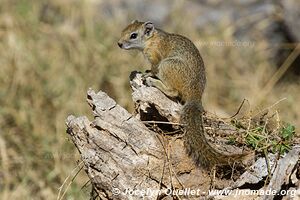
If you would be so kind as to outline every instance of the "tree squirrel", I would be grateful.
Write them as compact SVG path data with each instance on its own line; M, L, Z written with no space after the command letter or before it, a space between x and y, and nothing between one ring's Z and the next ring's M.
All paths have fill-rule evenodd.
M206 83L205 67L201 56L195 45L186 37L176 34L168 33L155 27L152 22L140 22L135 20L124 29L118 42L118 46L123 49L136 49L142 51L145 56L151 64L151 74L146 76L146 83L150 86L154 86L170 97L179 97L185 102L181 116L181 122L184 126L185 132L184 137L184 143L188 154L197 164L207 168L222 164L229 164L241 158L243 154L238 154L230 155L220 152L210 145L205 137L202 116L203 112L202 101L202 95L204 91ZM151 77L151 75L157 77L158 79Z

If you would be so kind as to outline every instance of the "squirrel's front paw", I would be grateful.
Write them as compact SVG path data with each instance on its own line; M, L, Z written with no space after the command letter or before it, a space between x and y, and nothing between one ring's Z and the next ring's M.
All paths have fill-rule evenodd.
M145 79L144 77L143 83L148 86L150 87L155 85L153 83L154 78L150 77L146 77Z
M147 72L142 74L142 78L145 79L149 77L152 77L153 75L151 72Z
M143 73L142 76L142 80L144 85L151 86L153 85L151 80L149 79L153 79L152 75L153 76L151 73L147 72L148 73Z

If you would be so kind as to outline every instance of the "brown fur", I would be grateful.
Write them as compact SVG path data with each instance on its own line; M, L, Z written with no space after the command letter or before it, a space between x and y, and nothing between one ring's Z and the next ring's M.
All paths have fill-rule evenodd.
M218 151L209 144L205 136L202 119L203 108L202 107L202 95L204 91L206 82L205 67L201 56L198 50L192 42L187 38L181 35L168 33L154 27L151 22L139 22L135 21L123 30L119 44L121 48L130 49L137 49L143 52L145 56L151 64L151 71L152 75L156 76L159 80L149 77L146 78L148 85L156 87L170 97L175 97L179 96L185 103L182 113L181 120L185 127L185 134L184 139L187 152L193 159L196 163L206 167L211 167L218 164L229 164L230 162L245 156L240 154L234 155L229 155ZM130 39L130 35L134 32L138 33L138 38L135 40Z

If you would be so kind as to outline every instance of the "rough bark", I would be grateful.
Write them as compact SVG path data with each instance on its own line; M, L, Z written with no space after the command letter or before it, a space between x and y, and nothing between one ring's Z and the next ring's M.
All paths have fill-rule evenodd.
M223 199L227 195L209 194L208 191L212 185L217 189L226 188L232 190L250 184L256 184L263 180L268 174L268 167L279 174L273 177L268 187L279 191L282 184L286 184L290 176L295 170L299 154L299 147L289 153L288 158L294 160L290 165L283 161L276 166L275 155L269 155L271 161L269 166L267 166L264 158L258 159L250 168L246 167L252 161L253 156L241 167L217 168L217 176L212 175L214 171L208 171L196 166L186 154L182 138L182 129L179 123L181 104L168 98L155 88L145 86L142 81L141 75L133 72L130 83L133 91L132 95L136 110L136 114L131 114L119 105L105 93L101 91L97 93L90 88L87 93L87 101L93 112L94 118L91 122L86 116L80 117L69 116L66 121L67 131L80 154L86 172L90 179L94 189L101 199L197 199L212 196L217 199ZM241 131L214 115L205 112L204 120L207 137L211 144L223 151L236 152L250 151L243 147L228 145L225 138L231 135L240 136ZM288 174L282 174L285 169ZM296 182L300 180L294 177ZM172 190L175 194L169 194ZM256 194L255 198L259 198Z

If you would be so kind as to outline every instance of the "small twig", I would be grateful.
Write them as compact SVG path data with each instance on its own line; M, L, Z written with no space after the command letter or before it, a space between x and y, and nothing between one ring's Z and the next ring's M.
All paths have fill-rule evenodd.
M277 124L276 129L279 130L280 128L280 119L278 111L276 109L276 120Z
M162 188L161 185L162 186L164 174L165 170L166 162L164 159L164 162L163 167L162 174L160 182L160 189Z
M170 154L169 146L167 149L164 144L158 136L157 136L159 140L163 147L165 155L166 155L166 157L168 165L169 172L171 184L171 188L174 189L173 184L173 180L172 173L173 175L174 173L175 177L181 186L184 188L184 186L176 175L177 174L174 171L174 170L171 165L170 160L169 152ZM176 193L176 197L179 199L182 199L177 195Z
M174 168L171 168L172 171L175 177L182 188L183 189L185 189L185 187L181 181L178 177L174 170ZM173 141L178 139L178 137L175 138L171 140L173 140Z
M166 148L164 143L158 135L156 135L156 136L160 142L163 148L164 152L165 153L168 164L169 166L170 164L168 152ZM173 188L173 186L172 175L169 167L169 172L171 184L172 190Z
M171 136L179 134L182 134L183 131L179 129L180 130L177 130L169 132L164 132L163 131L164 135L170 135L168 136L172 135ZM178 137L176 138L181 138L179 137Z
M279 100L270 106L260 111L253 116L254 117L264 112L265 111L269 110L281 102L287 99L288 98L283 98Z
M174 189L173 178L172 174L170 161L169 157L171 157L169 155L170 151L169 150L169 146L167 151L166 149L166 153L165 151L166 155L166 156L168 164L168 167L170 178L172 191Z
M217 171L216 165L214 165L211 170L210 173L211 182L210 185L210 190L214 189L215 187L215 183L216 169Z
M87 181L86 182L83 186L82 185L80 190L82 190L86 187L87 187L91 184L91 180L90 179Z
M60 195L63 188L67 181L71 176L76 169L84 162L82 160L71 172L66 178L61 186L60 186L58 195L57 200L61 200L64 196L66 193L68 188L71 184L72 182L81 170L83 167L82 165L79 170L76 173L72 179L68 184L65 190L61 196Z
M176 174L174 170L174 168L172 168L172 171L175 176L175 177L180 185L181 185L182 189L185 189L185 187L181 181Z
M263 150L265 156L267 167L268 172L268 176L267 176L265 181L264 186L266 186L267 182L269 179L271 175L271 171L270 162L268 157L268 153L266 149Z
M148 123L152 124L150 123L155 124L162 124L177 125L184 125L180 123L171 122L157 121L141 121L146 124Z
M238 115L246 100L247 102L248 100L244 98L238 109L236 113L230 117L228 118L233 118Z
M252 118L250 116L249 120L246 132L246 138L249 134L249 133L251 125Z
M233 162L231 169L232 169L231 174L231 175L230 179L233 180L233 176L235 168L235 162Z

